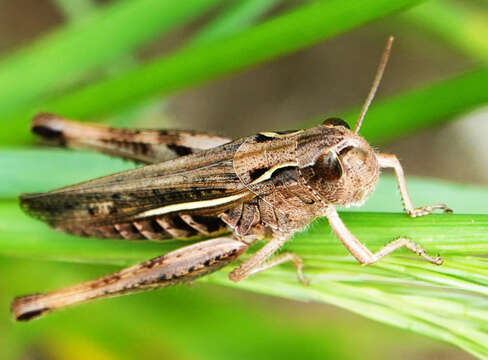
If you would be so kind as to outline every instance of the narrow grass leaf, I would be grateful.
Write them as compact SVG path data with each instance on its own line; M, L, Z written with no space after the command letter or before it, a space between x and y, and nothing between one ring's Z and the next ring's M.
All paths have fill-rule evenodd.
M221 12L218 16L207 24L190 40L191 45L208 43L217 40L219 40L243 30L243 29L247 28L261 16L269 10L279 2L278 0L243 0L230 5Z
M424 30L433 34L452 47L475 59L484 63L488 63L488 23L486 20L488 17L488 6L481 4L460 3L449 0L432 0L401 14L400 18L409 22Z
M360 134L373 144L379 144L448 122L458 115L488 103L488 91L486 91L488 82L488 67L481 67L473 71L444 80L422 86L418 88L395 95L385 99L377 99L370 107L366 116L365 125L360 129ZM360 112L360 108L355 108L344 111L342 117L351 124L354 124ZM324 118L316 119L302 124L303 127L313 126L321 122Z
M82 18L97 10L97 3L93 0L54 0L54 2L58 8L69 21L73 21L77 19Z
M182 2L151 0L128 1L126 0L107 5L87 16L71 23L45 36L0 61L0 113L4 119L7 114L40 99L40 96L54 90L56 84L69 78L75 78L89 70L108 64L175 26L189 20L216 4L218 0L189 0ZM13 133L7 131L10 138Z
M29 139L29 135L22 136L25 125L34 113L41 110L61 113L67 116L81 119L115 113L155 96L163 95L216 78L298 50L404 8L417 4L421 0L402 0L393 2L386 0L353 0L347 2L335 0L313 2L247 30L219 41L188 47L116 76L91 84L64 96L26 108L21 109L5 118L4 125L5 130L0 135L0 141L3 145L15 143Z

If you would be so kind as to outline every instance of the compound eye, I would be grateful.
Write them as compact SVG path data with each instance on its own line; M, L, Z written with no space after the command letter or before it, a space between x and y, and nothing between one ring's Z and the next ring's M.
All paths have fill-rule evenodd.
M342 177L343 171L341 163L334 151L329 151L326 153L321 155L316 161L313 167L315 174L325 180L330 182L339 180Z
M345 121L341 119L336 117L326 119L323 123L323 125L338 126L343 126L347 128L347 129L351 129L350 128L349 124Z

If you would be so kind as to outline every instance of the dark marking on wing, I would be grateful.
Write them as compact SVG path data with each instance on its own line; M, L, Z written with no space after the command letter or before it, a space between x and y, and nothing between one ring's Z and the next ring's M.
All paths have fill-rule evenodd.
M185 146L170 144L166 146L173 151L179 156L183 156L188 155L193 153L193 150L190 148Z
M189 238L207 233L211 234L225 229L225 224L217 217L228 209L255 197L241 182L235 173L231 162L236 150L245 139L239 139L234 142L162 163L150 165L96 179L44 193L20 195L20 205L26 213L45 222L56 229L81 236L88 236L133 239L149 238L154 239ZM179 212L190 213L201 231L191 227L180 218ZM173 204L190 204L180 209L176 206L173 211L168 208L168 213L144 214L152 210L161 209ZM212 200L234 196L239 194L244 194L233 201L213 204ZM202 208L197 207L202 202Z

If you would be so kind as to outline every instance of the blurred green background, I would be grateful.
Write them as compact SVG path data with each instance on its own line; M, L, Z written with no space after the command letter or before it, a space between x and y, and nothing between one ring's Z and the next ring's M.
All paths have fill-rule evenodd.
M488 109L488 40L488 4L487 0L396 0L305 1L301 0L120 0L114 1L74 0L0 0L0 359L16 359L457 359L488 358L488 214ZM324 117L342 115L352 124L369 88L388 35L396 36L391 59L378 95L360 131L377 149L398 154L405 168L412 197L417 206L441 201L449 204L458 214L433 216L412 220L403 214L393 178L386 173L366 206L341 213L347 226L373 250L397 236L407 235L447 260L439 269L419 261L407 252L399 252L374 266L361 267L349 256L323 221L315 222L286 247L303 256L312 286L305 288L296 281L292 266L284 265L236 285L226 280L227 269L191 285L82 305L27 324L14 324L8 310L11 299L18 295L49 290L93 278L162 253L179 245L83 239L58 233L22 214L15 200L20 192L43 191L135 166L129 163L93 154L41 147L29 132L29 120L37 111L50 111L80 120L97 121L119 126L194 129L235 137L265 130L282 130L318 124Z

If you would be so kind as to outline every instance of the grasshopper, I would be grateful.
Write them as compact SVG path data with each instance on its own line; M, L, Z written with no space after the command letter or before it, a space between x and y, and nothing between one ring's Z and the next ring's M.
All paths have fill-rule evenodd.
M298 278L303 284L308 283L302 273L303 263L300 257L290 251L271 257L284 243L318 216L326 216L333 231L353 256L363 265L374 263L402 246L435 264L442 264L442 258L428 256L423 248L407 238L397 238L373 254L350 232L338 216L336 206L360 206L375 188L381 168L392 168L396 175L404 207L409 217L428 215L436 209L452 212L445 204L439 204L414 208L409 196L402 167L396 156L375 152L358 133L367 110L377 90L387 62L393 38L389 38L373 83L354 130L343 120L336 118L327 119L320 125L305 130L278 132L264 132L234 140L195 132L168 130L138 130L120 129L77 123L55 115L41 114L35 117L32 124L32 131L46 141L70 148L94 150L147 164L145 166L44 193L20 195L21 207L29 214L45 222L55 229L80 236L91 236L101 238L146 239L152 240L209 238L95 280L52 292L18 297L12 302L12 311L16 320L30 320L63 307L96 299L162 287L192 280L215 271L233 262L255 242L264 238L270 239L263 247L230 272L229 279L237 282L271 267L290 261L295 265Z

